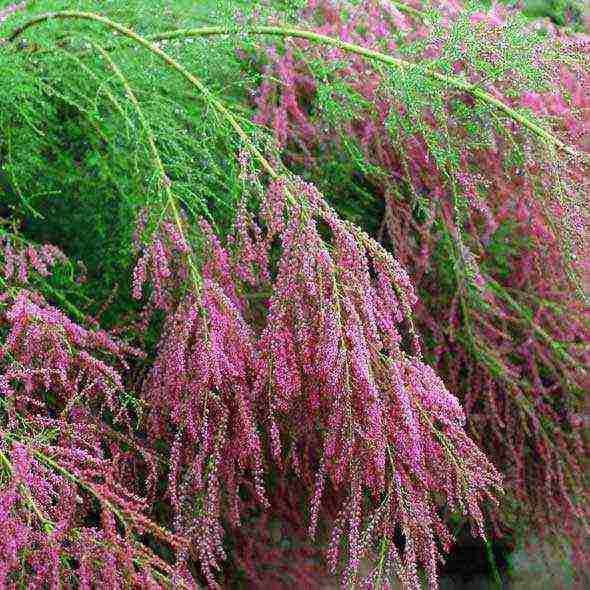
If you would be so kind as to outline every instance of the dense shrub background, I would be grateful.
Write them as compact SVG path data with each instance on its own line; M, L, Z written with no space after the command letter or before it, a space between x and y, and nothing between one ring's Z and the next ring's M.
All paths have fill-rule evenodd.
M299 0L259 2L61 1L47 0L0 7L0 446L0 585L7 588L50 587L321 587L329 582L370 587L437 585L441 557L470 529L485 547L496 584L500 583L493 547L542 544L553 569L561 562L570 585L588 583L588 391L590 387L590 235L588 231L590 135L590 39L581 2L415 2ZM289 26L327 36L336 42L283 34ZM261 25L276 27L272 37L251 33ZM220 27L203 37L201 26Z

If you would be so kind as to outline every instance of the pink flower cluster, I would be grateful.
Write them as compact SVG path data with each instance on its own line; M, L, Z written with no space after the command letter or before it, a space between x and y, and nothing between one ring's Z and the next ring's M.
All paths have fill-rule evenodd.
M197 559L210 586L216 586L214 574L224 556L222 524L227 517L234 527L240 522L241 502L238 490L253 476L255 494L263 507L269 504L264 486L263 433L268 436L269 458L279 470L293 471L306 483L310 497L309 535L314 538L324 496L340 497L329 560L333 572L340 568L339 547L344 533L349 543L345 582L353 584L362 559L382 542L390 547L382 562L395 569L410 588L418 588L417 566L426 567L432 587L436 585L436 562L439 556L435 538L448 548L451 538L438 514L440 497L446 497L447 506L470 514L480 535L484 531L480 505L500 488L500 476L464 432L465 418L458 402L420 356L420 345L411 323L411 311L417 300L407 274L395 259L361 230L339 219L314 186L296 179L281 178L270 184L259 214L260 225L242 212L237 221L237 236L231 240L236 256L226 249L205 223L201 223L203 245L202 282L192 286L168 319L155 361L143 388L143 398L150 404L151 435L170 442L171 462L168 493L175 513L174 530L191 540L183 559ZM271 287L262 328L248 324L251 313L245 287L261 284ZM412 549L398 555L392 541L399 526ZM189 581L188 571L179 565L179 577Z
M408 276L396 260L363 232L339 219L312 185L300 182L284 186L305 204L292 210L280 234L281 250L265 328L260 339L263 369L259 376L260 391L269 391L272 454L280 466L283 439L292 468L301 471L301 464L316 465L311 506L310 535L314 536L322 495L345 492L330 549L330 566L335 573L342 534L347 535L348 563L345 575L346 584L353 584L361 560L377 540L392 540L397 525L415 548L398 557L393 546L384 563L396 568L409 587L420 587L415 573L418 563L427 569L431 584L436 586L437 536L446 547L451 539L438 518L435 497L443 493L450 507L465 507L483 535L480 502L499 486L501 478L463 431L465 418L457 400L420 357L419 345L411 327L411 309L417 301ZM326 226L320 234L319 222Z
M112 588L160 588L158 576L172 569L149 549L135 541L140 535L149 534L173 546L180 546L180 540L162 529L146 516L148 504L136 494L136 478L130 477L130 460L147 479L147 488L155 484L156 468L152 453L146 452L133 457L114 442L109 444L102 415L110 413L115 424L130 427L131 417L124 401L126 391L122 373L130 368L126 359L141 354L100 330L92 330L77 324L33 290L14 287L0 293L0 330L2 335L0 354L0 525L3 531L0 541L0 587L5 588L91 588L97 585ZM66 261L56 248L25 249L31 264L30 272L45 276L53 257Z
M1 324L7 331L0 353L0 358L4 363L5 379L21 381L23 389L15 400L22 408L43 390L50 390L69 406L83 402L88 404L105 403L116 414L121 413L117 397L125 389L120 374L110 363L114 360L118 361L122 369L129 368L123 356L140 353L125 345L115 341L104 331L92 331L75 323L59 310L49 305L38 295L22 288L12 302L5 296L2 304L7 307L0 317Z
M149 522L142 515L146 505L122 486L110 460L101 449L100 438L78 416L75 425L61 420L39 417L29 421L27 436L0 427L0 461L2 470L8 472L8 483L0 486L0 524L4 533L0 541L0 587L16 588L24 584L30 588L92 588L98 585L111 588L157 588L157 571L132 540L134 536L150 530ZM53 439L48 442L42 434L47 431L53 432ZM139 560L146 563L138 572L136 567ZM98 527L87 524L96 518Z
M174 303L169 298L175 287L187 279L187 267L185 263L185 259L190 250L184 234L185 226L180 227L170 220L164 222L158 235L146 245L142 245L141 235L145 232L148 219L148 211L144 210L140 216L134 240L135 248L141 254L133 274L133 296L137 299L142 299L142 289L148 278L153 291L150 296L150 309L170 310Z
M42 277L47 277L51 275L50 268L57 264L63 264L67 262L67 256L58 248L50 244L36 245L24 243L21 238L9 234L0 235L0 254L2 259L2 273L5 280L23 285L27 283L31 272Z
M197 559L210 585L217 588L214 574L224 556L222 519L224 506L228 505L229 517L234 525L239 524L240 502L238 488L248 473L252 473L259 501L266 503L263 480L262 446L256 420L252 387L258 364L252 331L243 320L239 310L213 277L204 279L200 294L188 296L168 318L159 347L158 356L143 387L144 398L150 405L150 431L152 436L170 441L171 451L168 493L174 511L173 530L191 539L191 546L185 548L184 559ZM178 574L187 580L191 579L187 570Z

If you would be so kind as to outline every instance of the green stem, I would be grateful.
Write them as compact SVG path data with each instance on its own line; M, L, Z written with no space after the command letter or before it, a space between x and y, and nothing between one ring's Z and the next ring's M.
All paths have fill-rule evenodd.
M423 20L428 20L429 16L428 14L415 8L414 8L396 0L389 0L389 3L393 5L401 12L418 19Z
M166 196L168 206L170 207L177 228L182 239L186 242L183 226L178 204L171 188L171 183L167 175L156 144L155 136L149 122L145 116L137 98L130 85L120 69L113 61L106 51L98 45L92 43L96 50L100 53L119 80L123 86L127 97L129 99L137 113L140 123L143 128L147 138L149 148L154 165L160 178L160 184ZM189 265L196 290L200 289L201 281L200 275L191 257L188 258Z
M489 93L471 83L456 77L442 74L433 70L424 70L425 76L465 92L503 112L511 118L521 124L543 140L558 147L570 155L590 161L590 156L584 154L565 144L551 133L539 125ZM273 26L256 26L245 30L248 34L301 38L320 44L332 46L367 58L371 60L400 68L419 68L420 65L373 50L314 32L294 28ZM196 37L229 34L233 32L224 27L203 27L192 29L181 29L148 36L149 40L155 41L172 39L180 37Z
M495 558L490 541L484 538L484 541L489 565L492 572L494 584L496 590L502 590L503 586L501 577L499 571L497 567Z
M276 172L247 136L235 118L219 100L215 98L202 82L152 42L183 37L200 37L237 34L264 35L305 39L314 43L330 46L382 63L399 68L420 68L420 65L351 43L312 31L290 27L263 25L232 29L225 26L211 26L188 29L173 30L144 37L124 26L98 14L78 11L60 11L37 15L18 28L8 37L7 42L13 41L30 27L55 19L77 19L98 22L117 31L148 49L180 73L196 87L227 120L259 161L264 169L273 177L277 176ZM445 75L433 70L426 69L424 75L458 90L466 92L475 98L490 105L521 124L544 141L554 145L570 155L590 162L590 155L582 153L564 143L547 130L495 97L475 85L454 76Z

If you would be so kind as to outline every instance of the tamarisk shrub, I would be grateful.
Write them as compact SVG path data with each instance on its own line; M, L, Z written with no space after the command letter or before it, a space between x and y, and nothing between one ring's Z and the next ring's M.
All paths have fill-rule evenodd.
M425 335L425 355L449 388L464 402L470 431L504 474L511 497L491 514L497 532L530 526L541 538L554 540L573 556L582 574L587 569L588 499L584 398L589 388L590 330L587 301L580 293L589 287L588 171L582 155L590 153L588 97L589 72L587 36L566 37L550 26L542 43L525 46L519 30L534 38L534 26L517 25L506 8L495 4L489 12L466 10L462 2L435 3L443 18L436 24L371 0L354 5L309 1L299 16L312 30L352 43L423 63L458 74L486 89L509 106L528 108L568 145L579 149L580 157L547 153L547 145L538 147L512 122L496 124L492 114L468 93L458 94L441 85L428 91L429 103L411 86L426 82L399 69L391 81L384 69L370 68L363 57L299 40L288 40L282 49L273 46L261 57L264 78L255 99L257 122L270 126L289 161L308 170L326 168L320 165L352 145L366 169L366 181L385 207L379 235L407 270L418 292L414 315L418 331ZM336 68L316 74L312 65L338 59ZM517 65L516 45L530 63ZM417 427L403 414L409 434ZM346 317L355 318L348 306Z
M376 541L382 548L382 565L393 569L408 587L420 587L415 571L418 564L426 569L431 585L436 586L436 536L447 549L450 538L438 516L436 496L442 493L453 510L463 508L473 519L480 535L484 530L479 504L501 482L498 474L463 432L464 418L461 407L432 370L421 360L419 346L412 329L410 311L417 301L408 277L398 262L364 233L338 218L312 184L300 182L290 189L280 180L266 199L270 241L278 231L281 247L265 330L261 336L263 371L259 377L270 382L269 400L272 455L281 464L281 439L287 441L291 465L297 470L302 463L317 465L310 509L310 536L314 536L322 496L345 491L333 532L329 555L330 569L336 570L342 534L347 534L348 562L344 577L346 585L354 584L360 560ZM271 202L287 190L302 196L304 205L290 209L287 221L283 221L284 204ZM395 527L399 526L407 543L402 561L392 543ZM307 433L314 430L321 433L316 445L306 444ZM276 426L275 412L283 427ZM403 343L404 332L410 342Z
M5 335L5 482L17 481L18 507L29 530L53 529L59 498L49 505L46 486L35 497L31 477L60 482L82 498L79 511L69 511L64 531L80 531L104 551L96 559L59 549L60 569L43 570L42 584L75 582L109 586L222 587L233 580L221 562L233 558L255 585L275 580L276 550L266 554L253 542L242 549L234 545L272 509L288 518L299 495L305 502L292 535L308 534L296 557L309 560L308 546L326 541L328 569L342 575L343 586L385 586L396 576L407 588L419 588L422 569L435 589L438 562L452 541L447 521L458 513L471 521L476 534L483 535L486 500L495 498L502 478L466 433L463 409L436 371L461 393L465 382L487 369L493 381L510 377L524 391L513 398L525 417L539 416L538 401L520 381L526 364L515 359L507 344L526 335L552 339L551 327L492 265L480 265L481 247L497 238L496 203L481 199L478 174L461 122L474 123L481 146L505 147L496 127L482 124L491 109L448 111L437 84L457 80L402 62L400 95L378 67L374 78L359 60L346 61L342 46L311 53L311 69L299 62L297 51L270 51L269 76L275 67L288 90L277 114L273 100L279 92L270 79L257 105L296 165L321 163L318 154L341 139L309 113L318 87L311 74L317 62L337 84L321 86L328 119L336 113L349 139L361 138L357 161L391 171L378 193L387 203L383 235L394 241L396 211L389 200L400 199L400 219L416 222L391 253L362 230L337 215L315 185L292 176L238 113L216 96L208 55L214 53L188 37L233 32L236 25L142 35L157 12L157 29L172 14L151 4L129 28L102 14L72 10L33 16L8 36L0 56L30 95L14 126L9 112L0 122L10 139L22 130L26 150L3 141L0 148L13 184L40 182L44 195L53 184L33 179L30 152L51 153L53 132L62 139L62 121L96 135L94 143L66 138L68 179L93 176L87 192L107 195L122 235L117 255L127 256L130 213L149 203L139 220L135 240L138 258L130 287L136 300L146 296L142 312L132 307L125 322L147 351L144 358L73 308L64 292L56 291L64 312L40 294L42 277L16 279L2 291ZM553 175L568 180L560 163L545 169L517 212L534 223L530 242L545 252L567 242L569 223L551 225L550 211L577 220L579 187L566 182L557 199L550 198ZM345 4L354 25L348 28L334 4L311 1L304 16L323 13L316 25L343 40L377 43L394 26L410 35L415 23L389 4ZM540 347L538 375L545 419L563 411L560 398L549 403L564 366L572 369L563 385L583 386L583 374L572 371L584 359L585 350L560 341L549 358ZM436 61L446 73L461 68L461 55L479 64L481 55L453 43L448 57L443 41L418 35L410 55ZM554 261L567 286L581 245L572 245L568 258L526 258L528 243L515 256L527 281L540 261ZM452 372L441 358L448 340L463 346L456 358L474 363ZM477 14L462 29L484 20L502 47L501 16ZM398 152L406 143L381 141L380 131L391 123L407 141L409 163ZM467 336L489 337L502 355L482 354ZM14 40L48 25L28 54ZM443 35L462 5L450 2L437 29ZM235 207L234 237L224 240L218 231ZM533 164L540 151L517 148L512 159ZM468 108L474 90L463 80L456 100ZM433 216L414 195L417 187L434 197ZM551 421L530 419L529 432L551 432ZM23 449L42 467L18 471ZM512 30L507 54L518 57L523 42ZM340 108L351 93L368 112ZM465 328L468 309L478 310L478 330ZM552 493L581 469L549 480ZM581 510L569 479L570 519ZM198 93L205 107L196 109L183 83ZM89 25L61 36L64 21ZM153 92L155 64L163 64L160 87ZM250 156L266 177L245 171ZM374 567L365 579L358 573L363 559ZM391 35L387 51L395 52L403 38ZM555 137L527 123L554 148ZM10 563L27 562L26 544ZM15 191L16 211L31 205ZM543 56L533 69L545 73L549 57ZM21 267L42 267L20 253ZM570 149L573 174L585 178ZM242 150L234 160L226 151L236 149L235 132ZM30 107L38 102L48 107L46 117ZM259 555L269 575L254 572ZM101 158L108 144L114 168ZM25 585L38 573L23 568ZM299 579L304 584L315 578L305 569ZM187 43L167 45L169 39L185 36ZM88 174L76 173L82 154ZM488 106L503 100L484 93ZM106 7L107 14L123 7L115 2ZM470 413L473 430L479 397ZM427 335L424 356L418 333ZM300 104L300 78L307 94ZM432 114L424 100L436 100ZM568 444L576 436L563 428ZM484 387L474 378L477 396ZM490 83L480 72L477 83ZM443 133L435 133L442 116Z
M214 572L224 558L222 518L222 493L227 493L231 523L239 525L239 504L238 487L248 471L253 475L259 500L267 504L263 483L262 448L255 418L255 393L252 386L259 364L254 333L244 320L236 301L227 263L227 253L209 228L203 223L209 247L209 259L203 270L202 280L197 292L188 292L168 318L164 326L157 357L143 386L144 398L150 405L150 431L153 436L170 441L170 466L168 491L174 512L173 529L194 542L185 548L184 560L191 556L198 561L209 584L217 588ZM191 578L187 570L180 575Z

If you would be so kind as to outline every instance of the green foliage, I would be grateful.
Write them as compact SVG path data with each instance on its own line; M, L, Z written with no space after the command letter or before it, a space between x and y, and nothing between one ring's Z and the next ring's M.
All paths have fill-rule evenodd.
M533 18L548 18L557 25L562 26L571 26L576 30L583 30L582 16L588 8L582 0L525 0L523 8L523 14L528 17Z
M133 256L132 240L136 215L149 203L155 224L164 206L161 183L153 162L141 116L148 122L167 175L174 186L174 193L190 217L205 216L222 232L228 229L241 193L235 134L179 76L146 50L130 45L110 54L115 67L101 51L105 43L120 43L115 35L98 24L81 21L48 22L25 33L15 45L7 45L0 52L0 176L3 202L14 218L21 220L24 235L57 244L75 260L82 260L88 269L87 298L93 302L87 310L94 313L121 281L128 283ZM234 12L245 4L241 2L220 3L166 2L49 2L44 3L43 10L73 9L98 12L130 26L138 32L149 32L186 25L232 22ZM214 39L161 42L168 54L190 66L191 72L201 78L213 92L232 104L243 122L249 119L244 93L256 84L256 72L247 71L235 54L235 42L220 36ZM0 38L28 17L35 5L0 24ZM118 68L138 100L142 116L128 99L126 89L112 67ZM124 296L130 289L121 287L117 305L132 305Z
M541 19L546 18L551 20L554 24L564 27L568 27L577 32L584 31L587 25L584 25L583 18L588 12L588 4L583 0L500 0L501 3L511 6L518 7L526 18L533 19ZM479 0L479 4L488 9L491 5L491 0Z

